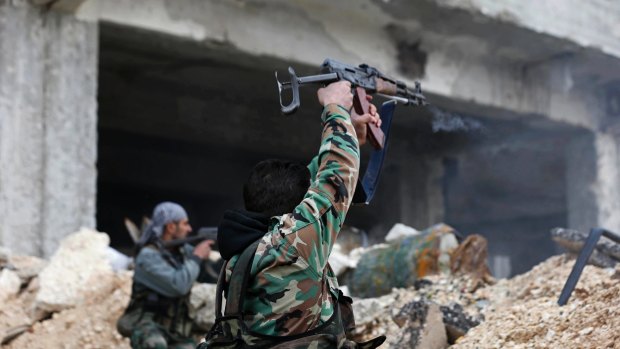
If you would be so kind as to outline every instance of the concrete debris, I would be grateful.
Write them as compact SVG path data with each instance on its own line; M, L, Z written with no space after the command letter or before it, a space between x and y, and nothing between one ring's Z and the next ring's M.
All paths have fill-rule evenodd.
M457 339L463 336L472 328L479 325L480 321L473 317L466 314L462 306L456 302L449 305L440 307L443 317L443 323L445 327L448 343L453 344L455 343Z
M17 274L21 280L22 286L26 285L45 268L49 263L45 260L37 257L31 256L14 255L10 259L8 265L15 270Z
M196 283L192 288L189 301L189 316L193 319L196 326L205 332L209 330L215 321L215 304L216 284Z
M36 307L45 311L54 312L76 306L85 300L85 296L94 293L109 293L114 290L110 287L114 274L107 258L107 248L109 244L109 238L107 234L85 229L64 239L61 243L59 248L52 257L50 263L39 275L40 289L36 298Z
M130 349L129 340L120 336L115 329L116 321L123 311L129 299L131 287L131 272L113 274L109 281L111 291L106 293L102 292L92 294L76 307L65 309L52 315L44 321L35 322L22 334L8 343L3 349L40 348L66 348L70 349L87 348L109 348Z
M589 259L589 263L604 268L613 268L620 260L620 245L602 236ZM551 230L551 239L561 247L565 249L570 253L577 255L581 250L588 235L587 233L575 230L562 228L555 228Z
M4 302L13 297L17 295L20 289L21 281L17 273L7 268L0 270L0 302L4 303Z
M620 281L617 277L618 271L611 269L604 269L587 265L568 304L562 307L557 304L558 297L574 263L574 259L567 256L555 256L537 266L527 273L508 280L500 280L496 285L481 289L476 292L477 297L488 299L489 305L484 309L485 321L468 332L453 348L459 349L482 348L620 348L620 304L617 299L620 292Z
M469 275L472 279L472 291L481 286L495 282L487 264L487 240L483 237L476 234L468 236L453 252L450 257L450 270L455 275Z
M486 252L483 242L474 236L465 240L451 254L452 272L437 272L419 277L408 287L393 288L385 295L374 298L354 298L353 306L356 319L355 337L361 342L385 333L387 341L381 348L404 348L427 349L448 347L458 349L481 348L620 348L620 305L617 301L620 293L620 267L605 269L590 265L586 267L569 303L563 307L557 306L557 299L575 260L568 255L554 256L526 273L510 279L501 279L491 285L482 283L489 271L479 265ZM0 286L0 291L12 294L0 305L0 338L3 349L32 348L129 348L129 341L117 334L115 326L130 297L132 271L113 272L105 260L107 240L95 232L82 231L66 239L47 267L37 277L32 270L25 285L18 268L36 270L41 262L34 259L6 259L1 273L12 286ZM43 289L42 276L60 264L64 278L76 281L80 275L89 281L94 274L103 281L91 281L92 288L78 287L73 291L82 300L49 313L37 307L39 296ZM190 310L197 329L197 336L204 335L214 321L214 298L216 286L209 284L195 284L190 297ZM57 258L79 258L79 249L100 253L102 269L84 266L92 275ZM82 263L92 263L96 261L81 259ZM98 239L106 243L89 243ZM69 245L75 254L66 250ZM373 247L364 250L377 250Z
M113 272L111 266L108 262L109 250L108 246L109 238L106 234L87 230L81 230L62 241L58 250L49 262L30 256L12 256L8 253L2 268L2 275L11 275L5 279L10 281L11 287L0 281L0 292L12 294L6 301L0 301L0 342L3 349L34 348L111 348L130 349L129 340L120 336L116 330L116 323L129 301L132 281L132 271ZM197 337L203 335L210 327L214 320L214 303L215 285L207 284L196 284L193 288L190 297L190 308L197 327ZM51 282L56 282L55 287L50 287ZM25 286L24 280L29 280Z
M446 331L442 318L442 312L437 304L424 301L414 301L405 305L393 319L396 324L402 329L400 338L393 338L388 341L391 347L402 348L433 349L442 349L448 346Z
M390 230L385 237L385 242L390 242L406 237L411 236L415 236L420 234L420 232L414 228L408 226L401 223L396 223Z

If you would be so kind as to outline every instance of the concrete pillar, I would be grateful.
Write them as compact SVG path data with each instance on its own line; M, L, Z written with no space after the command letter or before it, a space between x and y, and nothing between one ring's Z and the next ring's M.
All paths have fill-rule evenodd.
M95 227L96 155L96 129L97 125L96 102L98 29L97 24L80 22L71 15L58 13L34 6L25 1L0 1L0 243L16 252L49 257L54 252L60 239L83 226Z
M615 231L620 231L620 175L619 140L618 136L608 133L594 133L573 141L568 149L567 160L567 192L568 220L569 228L577 229L581 231L588 231L594 227L602 227Z

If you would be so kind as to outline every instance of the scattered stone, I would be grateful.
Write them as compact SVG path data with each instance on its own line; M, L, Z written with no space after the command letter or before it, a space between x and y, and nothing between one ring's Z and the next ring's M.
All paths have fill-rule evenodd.
M446 331L442 319L442 314L437 304L423 301L414 301L405 305L393 319L395 323L399 325L402 330L400 338L388 338L388 343L391 348L433 349L442 349L448 346Z
M10 265L13 267L20 278L23 285L29 284L30 280L39 275L40 272L47 266L48 262L45 260L37 257L31 256L16 255L10 258Z
M454 344L458 338L463 336L472 328L479 325L481 322L465 313L462 306L457 303L453 303L448 306L440 306L440 309L443 315L443 322L445 326L449 344Z
M451 256L450 263L450 271L455 275L459 275L468 274L472 279L472 283L470 293L479 287L488 284L494 283L487 262L487 240L480 235L474 234L468 236L454 251Z
M196 326L205 331L208 331L215 322L215 297L217 285L215 284L197 283L192 288L189 301L189 316L193 319Z
M20 289L21 285L21 281L17 273L7 268L0 270L0 304L5 302L9 299L16 296Z

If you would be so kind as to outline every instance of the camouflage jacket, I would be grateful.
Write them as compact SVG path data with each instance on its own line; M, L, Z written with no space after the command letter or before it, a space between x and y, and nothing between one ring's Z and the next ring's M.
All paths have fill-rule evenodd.
M330 318L335 306L330 294L337 285L337 281L328 264L328 258L351 203L358 176L360 160L359 144L348 112L342 107L332 104L325 107L322 115L323 125L322 142L318 154L309 165L312 180L311 185L303 200L291 213L271 218L269 230L259 244L252 263L250 284L248 288L244 305L245 320L250 329L261 334L283 336L303 333L316 327ZM239 255L232 257L227 268L227 280Z

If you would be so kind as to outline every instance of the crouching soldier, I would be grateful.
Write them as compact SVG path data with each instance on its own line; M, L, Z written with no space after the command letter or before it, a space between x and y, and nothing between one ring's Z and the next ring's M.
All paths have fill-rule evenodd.
M205 276L202 266L211 251L212 240L203 241L195 247L186 244L172 248L163 247L166 241L185 238L192 230L186 212L180 205L170 202L162 202L155 207L150 224L142 235L138 243L130 302L122 317L117 321L117 329L123 335L131 338L131 345L134 349L154 348L158 349L175 348L195 348L196 344L191 335L192 322L188 315L188 298L193 283Z

